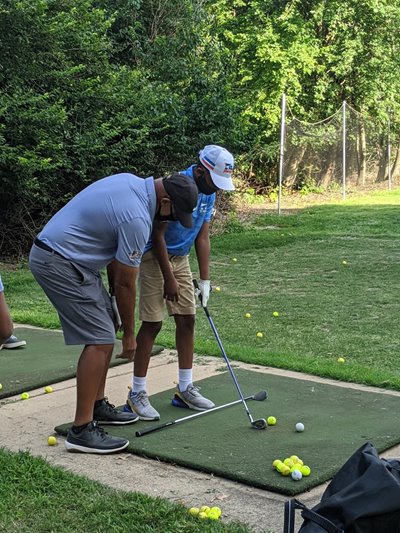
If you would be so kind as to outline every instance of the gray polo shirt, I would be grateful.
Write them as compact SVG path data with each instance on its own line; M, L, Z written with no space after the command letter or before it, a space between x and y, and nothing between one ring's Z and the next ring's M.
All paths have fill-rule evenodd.
M112 261L114 258L124 264L135 267L139 266L142 254L151 233L156 206L156 195L153 177L144 179L128 173L122 173L98 180L81 191L50 219L38 236L39 239L66 258L92 270L98 271Z

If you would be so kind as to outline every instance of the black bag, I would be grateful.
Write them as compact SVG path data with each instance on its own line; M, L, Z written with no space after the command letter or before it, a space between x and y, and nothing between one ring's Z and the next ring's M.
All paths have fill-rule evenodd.
M285 503L285 510L284 533L294 533L295 510L300 509L304 521L298 533L400 533L400 461L396 459L390 460L380 459L376 450L371 443L366 443L354 453L334 477L322 496L321 501L313 508L309 509L295 498Z

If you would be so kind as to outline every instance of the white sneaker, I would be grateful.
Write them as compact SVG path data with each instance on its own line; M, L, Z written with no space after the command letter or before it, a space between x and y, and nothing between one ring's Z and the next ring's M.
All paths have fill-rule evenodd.
M178 384L177 388L177 392L175 393L175 397L182 401L188 408L198 411L202 411L210 409L216 406L214 403L200 394L200 388L195 386L191 383L184 392L180 391Z
M130 387L130 392L129 392L126 405L124 407L124 412L129 411L138 415L140 420L147 421L156 420L160 420L160 415L152 406L149 401L147 393L143 390L135 394Z
M26 346L26 341L24 340L18 340L17 336L12 335L2 346L3 349L11 349L18 348L24 346Z

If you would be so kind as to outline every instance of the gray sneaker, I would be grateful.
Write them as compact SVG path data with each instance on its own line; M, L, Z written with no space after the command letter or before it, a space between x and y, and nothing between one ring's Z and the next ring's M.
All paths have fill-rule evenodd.
M118 410L114 405L109 402L107 398L104 398L101 404L94 408L93 417L99 424L116 425L124 425L131 424L138 421L139 417L135 413L122 411Z
M76 433L70 428L65 443L65 447L68 451L75 452L106 454L122 451L129 445L129 441L124 438L115 437L111 436L100 427L98 427L97 422L93 421L78 433Z
M124 407L124 411L134 413L138 415L140 420L147 421L156 420L160 420L160 415L152 406L149 401L147 393L143 390L137 393L135 393L130 389L127 400L127 403Z
M27 345L25 340L19 340L14 334L10 337L4 342L2 347L5 349L12 349L19 348Z
M180 392L179 386L177 386L177 392L175 393L175 397L182 401L188 408L198 411L204 411L215 407L215 404L211 401L204 397L199 392L200 388L195 386L191 383L184 392Z

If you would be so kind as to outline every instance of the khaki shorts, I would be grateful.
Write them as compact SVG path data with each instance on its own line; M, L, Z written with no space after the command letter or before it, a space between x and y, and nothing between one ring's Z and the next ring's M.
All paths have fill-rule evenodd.
M140 297L139 300L139 317L140 321L155 322L163 321L165 314L165 309L167 309L169 315L194 315L196 311L194 290L188 256L176 256L170 255L169 258L174 275L178 283L180 292L178 302L173 302L163 299L164 282L162 274L157 260L152 249L144 254L140 265L139 282Z

